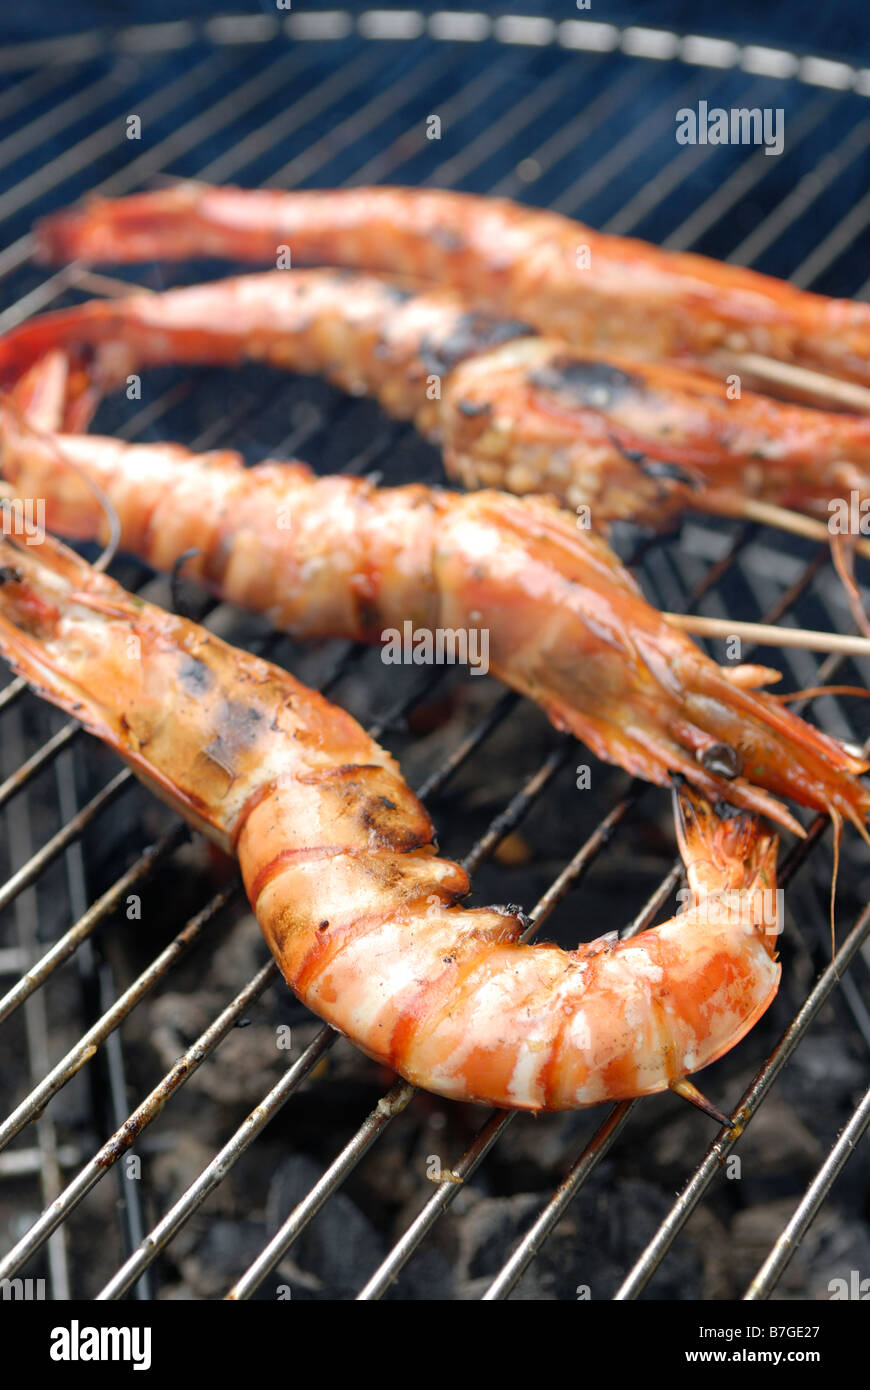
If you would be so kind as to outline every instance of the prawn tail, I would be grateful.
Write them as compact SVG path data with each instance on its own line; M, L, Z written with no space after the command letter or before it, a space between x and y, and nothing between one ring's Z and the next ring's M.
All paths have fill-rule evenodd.
M105 381L101 381L100 343L117 338L117 316L111 302L93 301L72 308L41 315L14 328L0 338L0 386L6 389L10 401L30 423L44 430L62 429L80 433L87 428L108 387L117 379L123 380L126 373L126 354L119 346L110 350L111 365Z
M677 839L695 905L714 895L741 895L734 902L743 902L747 893L753 894L754 921L771 956L775 957L775 939L780 927L779 901L776 888L777 837L767 831L759 817L746 811L729 814L726 806L713 806L680 778L675 778L673 788L674 816Z
M0 477L4 491L17 494L18 505L35 507L40 523L73 539L99 539L106 547L95 568L105 569L116 552L121 536L121 522L113 503L101 485L99 470L84 468L65 449L62 436L43 421L63 409L62 396L66 375L65 362L60 354L60 362L42 358L11 393L0 395ZM42 545L45 535L34 536Z
M80 720L89 731L117 746L117 734L97 702L75 678L75 672L64 658L53 654L51 644L60 632L69 603L79 580L87 576L89 569L76 555L47 535L39 547L38 558L23 544L13 537L0 537L0 653L16 673L25 679L35 691Z
M64 424L69 388L70 364L65 354L60 349L52 349L29 367L11 389L8 398L13 407L33 426L44 431L59 431Z
M704 912L703 903L709 903L709 918L712 924L731 919L752 927L772 961L777 959L777 938L782 929L781 893L777 886L777 837L767 831L759 817L744 811L729 815L727 806L713 806L679 778L674 778L674 824L692 900L688 907Z
M61 264L78 259L90 264L111 263L117 264L150 259L159 245L161 256L182 257L204 254L202 238L208 229L198 214L203 199L211 193L221 192L194 180L182 180L164 187L120 199L88 198L79 205L50 215L38 222L34 230L37 259L44 264Z

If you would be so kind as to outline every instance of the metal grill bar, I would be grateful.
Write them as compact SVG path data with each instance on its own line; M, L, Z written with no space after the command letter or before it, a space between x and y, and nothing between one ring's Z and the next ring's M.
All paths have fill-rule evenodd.
M42 1112L54 1093L94 1056L97 1048L120 1024L134 1006L158 982L182 953L197 941L204 928L240 890L238 881L216 895L55 1067L0 1128L0 1150L29 1119ZM110 1165L106 1155L110 1151L118 1158L161 1108L152 1102L155 1095L161 1096L160 1106L178 1085L183 1084L192 1068L181 1068L178 1063L118 1133L125 1137L123 1145L117 1135L53 1204L0 1265L0 1278L8 1277L31 1255L64 1217L96 1183ZM492 827L467 857L477 863L518 821L536 796L540 794L564 758L564 749L559 749L542 766L511 804L510 812L499 817L500 832L494 835ZM337 1161L335 1180L362 1157L382 1127L370 1119ZM389 1118L400 1110L385 1097L377 1111ZM307 1219L315 1213L335 1184L330 1182L321 1192L321 1199L308 1209ZM270 962L256 996L277 973L277 967ZM225 1036L227 1028L215 1034L209 1050ZM409 1098L415 1089L401 1083ZM402 704L406 709L422 692Z
M62 186L96 157L108 152L118 144L120 119L116 116L63 153L34 171L0 198L0 217L8 217L48 191ZM196 90L200 79L200 70L194 69L192 73L183 75L164 90L141 102L139 114L144 120L157 119L172 109L173 103L185 94L185 85L189 75ZM84 112L99 107L105 97L117 96L119 83L117 70L103 81L99 81L90 88L85 99ZM206 66L210 76L217 73L220 65L211 60ZM55 128L48 127L47 134L53 135Z
M95 1069L108 1093L108 1104L105 1108L117 1126L126 1111L127 1078L125 1061L119 1034L115 1031L106 1041L104 1052L98 1055ZM97 962L90 939L84 938L77 959L78 974L81 982L83 1000L95 995L99 1006L105 1009L116 993L112 967L108 961ZM65 863L70 915L79 921L87 915L88 903L84 858L80 841L65 850ZM119 1216L126 1250L132 1248L141 1237L144 1223L138 1189L135 1184L125 1184L118 1170ZM60 812L65 821L71 819L79 810L72 753L63 752L55 765L55 778ZM137 1284L136 1297L142 1300L151 1298L153 1293L149 1277Z
M39 1156L40 1195L43 1202L49 1204L56 1198L63 1182L58 1150L58 1141L53 1117L41 1113L36 1119L36 1134ZM47 1005L43 995L28 999L24 1012L24 1023L28 1061L32 1075L45 1070L49 1057ZM38 927L38 916L34 890L23 891L16 900L14 912L18 947L22 954L27 954L36 938ZM48 1252L48 1263L52 1289L58 1298L69 1298L70 1286L66 1231L59 1231L53 1235ZM9 824L9 848L13 865L27 859L32 846L30 817L25 812ZM16 713L8 720L4 752L7 759L19 759L23 743L20 717Z
M395 179L399 168L412 157L419 154L426 146L426 132L412 130L401 134L397 139L362 164L348 182L350 186L381 182L385 178ZM445 126L455 118L459 119L478 108L490 97L496 93L503 80L503 75L491 69L485 69L475 75L441 104L439 113Z
M352 1140L323 1175L246 1272L227 1293L227 1300L239 1301L248 1299L328 1198L353 1170L393 1118L402 1112L415 1094L415 1088L405 1081L397 1081L368 1117Z
M624 235L631 231L649 212L667 199L702 165L712 158L716 148L712 146L695 145L688 146L654 180L650 180L605 223L601 229L611 234ZM738 99L739 106L752 109L764 98L761 83L749 87Z
M35 990L44 983L57 967L72 954L87 936L116 909L129 890L143 883L159 864L173 852L189 833L186 825L179 823L158 841L143 852L131 867L98 899L89 907L75 923L40 959L25 972L17 983L0 1001L0 1023L4 1020Z
M225 1179L233 1165L339 1038L331 1028L325 1026L301 1056L249 1116L215 1158L154 1228L122 1267L96 1297L103 1300L119 1298L126 1292L137 1277L149 1267L152 1262L216 1187Z
M745 264L756 260L813 202L817 200L846 167L865 152L870 144L870 118L852 127L840 145L828 155L812 173L804 176L795 188L763 222L730 253L726 260L739 264Z
M786 1267L836 1179L870 1125L870 1088L869 1088L810 1185L803 1199L747 1291L744 1299L751 1301L767 1298Z
M611 83L590 103L535 149L525 167L534 170L538 179L570 154L581 139L587 139L598 131L625 106L636 89L636 75L629 70L622 79ZM520 179L515 171L501 178L491 189L492 196L516 197L526 190L532 179Z
M553 201L552 210L571 216L613 179L623 173L628 166L636 161L656 138L664 121L672 118L675 102L680 106L689 104L696 105L705 91L709 91L709 84L695 74L677 93L672 93L649 114L649 133L639 137L636 130L630 132L610 148L580 176L571 182L561 195Z
M79 836L95 817L116 799L132 781L132 774L123 770L114 777L85 807L7 880L0 890L0 910L8 906L23 889L33 884L46 866L50 863Z
M740 1115L745 1128L823 1004L839 980L839 976L851 963L870 933L870 907L861 916L849 935L821 976L793 1022L783 1036L774 1053L743 1096L735 1114ZM719 1173L722 1163L736 1142L735 1132L723 1130L710 1148L659 1229L616 1294L616 1300L635 1298L641 1293L713 1178Z
M493 1301L506 1299L561 1218L574 1198L597 1164L607 1153L624 1126L634 1106L635 1101L623 1101L613 1107L605 1121L596 1132L547 1206L484 1294L483 1301Z
M327 110L332 102L337 100L358 86L363 88L376 71L386 74L389 70L389 63L380 63L384 50L377 51L377 45L367 50L368 64L362 68L356 63L341 67L331 78L327 78L313 91L308 93L287 110L279 113L278 117L244 136L228 151L214 159L200 171L204 178L225 178L243 169L254 161L264 158L269 151L269 142L274 138L284 136L299 126L314 109ZM128 1288L131 1284L197 1208L209 1193L227 1175L226 1159L234 1161L260 1131L261 1126L255 1118L261 1108L268 1107L269 1118L279 1106L270 1107L270 1100L277 1092L285 1098L294 1087L284 1090L288 1080L286 1076L275 1088L230 1141L221 1152L162 1220L152 1233L159 1243L147 1252L142 1249L128 1261L106 1287L101 1296L117 1296ZM614 1112L611 1112L576 1162L568 1179L558 1190L551 1202L545 1207L538 1220L496 1278L486 1297L506 1296L544 1240L554 1227L596 1162L605 1141L612 1144L625 1119L614 1120ZM368 1138L369 1128L374 1122L371 1115L357 1136L356 1147L343 1150L321 1181L305 1201L290 1214L279 1236L269 1243L256 1262L235 1286L234 1295L247 1296L260 1281L266 1271L275 1262L270 1258L280 1240L290 1231L290 1241L295 1237L330 1193L338 1187L343 1179L355 1166L374 1141L383 1126L375 1125L376 1131L366 1143L361 1136ZM243 89L239 87L218 103L160 145L112 176L101 185L104 191L121 191L125 188L132 187L148 173L165 166L165 157L170 154L175 155L194 148L198 142L212 135L220 128L224 116L231 117L234 111L234 103ZM445 1183L438 1188L417 1219L390 1253L388 1258L367 1285L361 1297L379 1296L417 1248L440 1214L446 1211L458 1188L455 1184ZM380 96L365 102L353 125L348 121L340 122L334 134L342 132L359 143L360 134L369 134L376 129L381 121L394 115L414 93L414 83L410 80L416 73L416 81L420 83L421 73L433 77L444 73L447 63L438 61L437 55L433 61L423 61L405 81L400 80ZM767 1078L757 1093L751 1088L747 1095L752 1099L746 1103L753 1112L764 1096L781 1068L835 982L835 977L830 974L832 969L844 970L857 952L860 943L856 935L863 922L866 927L865 914L821 980L792 1027L797 1027L799 1020L805 1017L805 1021L799 1032L793 1036L791 1030L784 1036L791 1039L787 1055L780 1055L780 1050L775 1055L778 1059L775 1069L771 1065L766 1073L762 1071L759 1075ZM757 156L755 161L747 161L729 184L725 184L690 214L676 234L685 236L689 245L694 237L721 217L722 213L736 201L751 184L758 181L765 172ZM588 198L615 174L624 172L630 159L636 158L638 147L635 131L630 157L626 141L616 145L574 182L562 196L562 203L569 211L574 211L582 198ZM539 924L564 891L580 877L587 864L600 850L615 827L616 822L605 832L610 817L616 816L620 821L631 798L625 798L604 820L598 830L577 853L571 863L554 882L539 904L536 910L535 925ZM423 789L428 795L439 789L455 769L472 753L487 734L493 731L516 705L516 697L506 696L486 719L486 732L480 732L480 726L468 736L461 746L453 751L427 780ZM367 169L375 171L374 176L388 178L396 167L412 153L419 153L424 147L418 129L410 141L398 139L386 145L386 154L372 157L357 173L352 181L360 181L373 175L363 172ZM489 135L484 135L476 142L470 142L463 157L444 161L427 175L426 182L438 183L466 172L488 157L494 148ZM469 857L475 866L495 845L500 835L506 832L525 811L533 798L521 791L511 801L508 808L491 825L482 840L474 847ZM62 729L46 744L34 754L14 775L16 779L14 786L0 789L0 803L24 786L33 774L51 761L54 756L64 748L73 735ZM513 1116L494 1116L485 1126L478 1137L454 1169L465 1177L469 1176L483 1159ZM329 140L325 137L302 156L298 156L262 182L274 184L289 182L292 177L299 178L315 168L312 157L329 159L333 151ZM570 146L565 139L558 134L547 138L537 149L531 149L527 156L530 172L538 171L538 177L550 167L558 163ZM667 1221L661 1229L656 1239L641 1258L636 1270L642 1269L641 1273L629 1278L623 1288L631 1290L642 1287L657 1267L676 1231L666 1240L662 1233L666 1231ZM125 431L135 432L140 428L150 428L187 393L187 386L180 388L172 388L162 397L141 410L136 417L136 425L128 420ZM495 89L495 85L479 73L463 90L456 91L448 100L450 112L456 111L458 117L465 115L472 109L475 101L480 102ZM584 130L584 119L597 123L598 128L619 107L615 94L621 89L618 81L604 90L576 119L576 130ZM14 304L9 312L18 316L31 312L38 302L41 307L51 302L73 280L64 276L55 276L44 282L40 290ZM650 209L661 201L660 197L654 197L648 190L645 194L642 189L628 205L629 212L625 208L614 216L621 230L630 230L633 218L645 215ZM806 591L818 572L824 560L820 552L776 607L780 615L784 615L802 593ZM665 902L674 885L678 871L675 866L665 878L633 925L633 929L640 929L640 924L649 920ZM731 552L708 572L706 588L710 588L727 574L746 542L753 533L752 528L743 528ZM563 757L567 756L569 744L553 752L533 777L537 794L541 794L554 776ZM547 89L547 99L531 94L518 108L531 122L549 109L551 96L555 105L558 95L554 86ZM0 258L0 272L8 273L25 259L29 238L25 237L8 250L5 259ZM687 93L700 91L695 78L677 94L672 95L670 101L661 103L655 112L657 118L672 117L674 101L683 102ZM812 115L807 114L811 107L804 107L802 131L809 134L826 115L821 108L824 102L820 99L812 108ZM820 837L820 830L815 826L808 842L804 843L790 861L792 873L803 862ZM9 707L23 687L22 682L14 681L0 693L0 710ZM226 413L223 418L216 421L209 433L216 439L224 437L231 425L231 417ZM689 1200L681 1198L672 1213L672 1218L680 1227L689 1209ZM89 911L96 920L101 920L112 909L105 905L108 895L104 895ZM665 180L668 187L676 186L677 176L674 159L658 177ZM366 464L378 458L391 441L382 439L363 459ZM862 139L851 135L842 143L841 150L863 149ZM28 884L33 882L52 855L41 860L37 854L36 860L31 860L31 865L38 860L39 866L27 880ZM831 243L835 248L834 255L838 256L851 244L841 236L837 241ZM32 988L50 973L45 964L57 949L56 947L44 957L39 969L46 972L33 984ZM20 184L17 196L21 201L20 206L25 206L29 197L35 196L35 187L22 195ZM738 176L751 166L755 175L749 184ZM505 191L515 176L509 175L502 178L497 191ZM857 235L864 223L852 219L854 226L849 226L849 235ZM85 919L81 918L62 941L66 941L80 929ZM81 146L78 146L76 172L84 167ZM99 150L99 141L92 147L85 145L85 158ZM127 874L139 871L145 860L144 854ZM515 116L512 127L521 134L522 119ZM629 72L622 82L622 87L627 91L633 76ZM8 884L5 899L0 892L0 904L8 903L15 893L8 893ZM515 50L503 52L502 61L513 60ZM166 100L166 94L172 89L167 86L162 95L158 93L152 100ZM797 216L807 204L794 204L793 217ZM252 84L247 84L252 98L251 109L257 106ZM76 838L70 835L58 848L57 853ZM697 1171L696 1175L705 1173L709 1154ZM806 1011L813 998L817 1002L811 1015L806 1015ZM715 1163L706 1177L705 1188L715 1172ZM774 234L779 235L790 225L787 220ZM124 878L118 880L109 893L120 892L119 885ZM824 994L818 992L826 979L829 985ZM591 68L591 63L600 64L600 59L585 59ZM831 177L835 177L835 163L830 162ZM273 72L283 60L283 55L269 71ZM74 944L61 953L64 957L74 948ZM826 1186L818 1198L819 1203L828 1189ZM728 195L723 203L722 193L728 187ZM203 72L208 60L196 71ZM299 56L300 50L294 50L293 59ZM4 99L7 93L0 93L0 104ZM85 284L85 277L80 276L78 283ZM178 139L181 130L185 132L184 139ZM621 1292L620 1296L632 1296L631 1292L625 1293ZM60 834L65 835L69 829L68 825ZM181 99L185 94L183 89L178 94ZM126 779L129 774L123 773L120 778ZM82 1196L92 1183L81 1191ZM699 1189L696 1201L703 1194ZM22 882L18 887L18 891L25 886ZM304 1054L308 1059L311 1048ZM573 127L566 126L565 134ZM319 429L319 422L311 428ZM817 1204L811 1208L813 1213L817 1208ZM830 98L826 97L824 103L830 102ZM365 118L360 125L360 115ZM855 1116L862 1113L860 1107ZM776 1278L781 1270L777 1267ZM845 99L838 96L837 102ZM60 954L54 963L59 963ZM710 90L709 79L706 90ZM355 71L351 77L350 68ZM328 1029L321 1036L328 1035ZM651 121L653 127L657 122Z
M713 194L663 240L662 245L668 249L682 251L698 245L702 236L757 185L769 171L769 162L764 150L760 148L755 155L745 160L717 189ZM795 150L830 114L835 102L826 95L807 105L789 119L789 146Z
M4 1147L25 1124L41 1112L55 1093L73 1077L95 1054L98 1047L127 1017L135 1005L158 984L171 965L198 941L205 928L217 914L238 892L239 886L236 882L232 887L215 894L210 901L119 997L110 1010L89 1029L75 1046L50 1070L43 1080L17 1108L0 1127L0 1148Z
M109 1167L132 1145L142 1128L154 1118L170 1095L189 1078L277 975L277 966L270 961L224 1010L135 1111L122 1129L112 1136L53 1204L45 1210L40 1218L0 1264L0 1278L7 1277L38 1249L69 1213L104 1176ZM187 929L188 938L179 949L191 944L195 933L237 892L235 888L217 896L205 911L190 923Z

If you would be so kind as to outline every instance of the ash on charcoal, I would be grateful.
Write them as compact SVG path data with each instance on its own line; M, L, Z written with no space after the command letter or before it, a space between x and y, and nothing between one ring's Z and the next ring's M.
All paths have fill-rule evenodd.
M845 1278L848 1284L850 1271L854 1269L864 1278L870 1270L870 1240L865 1229L844 1221L834 1207L822 1211L808 1230L777 1285L772 1299L779 1301L806 1299L825 1300L831 1298L833 1280ZM732 1226L734 1240L733 1273L735 1283L743 1289L753 1278L794 1211L797 1202L792 1198L766 1204L760 1204L738 1216Z
M292 1247L292 1262L318 1282L319 1289L308 1288L314 1297L352 1299L382 1259L386 1249L381 1237L351 1199L341 1190L332 1196L303 1231ZM322 1170L304 1154L292 1154L279 1165L270 1185L266 1208L266 1239L271 1238L289 1214L322 1176Z
M631 1178L612 1188L612 1175L604 1165L591 1177L518 1284L514 1298L540 1300L610 1299L642 1246L649 1240L670 1207L670 1195L646 1181ZM460 1233L457 1272L457 1296L463 1299L478 1299L536 1219L544 1203L539 1194L522 1194L507 1198L479 1198L465 1216ZM701 1273L701 1258L693 1240L685 1239L675 1248L669 1261L659 1269L649 1288L650 1296L667 1299L691 1298Z
M162 1297L173 1299L180 1298L221 1299L231 1285L260 1252L263 1242L261 1225L256 1222L241 1220L230 1221L217 1217L209 1221L194 1248L179 1260L179 1272L183 1282L167 1289Z

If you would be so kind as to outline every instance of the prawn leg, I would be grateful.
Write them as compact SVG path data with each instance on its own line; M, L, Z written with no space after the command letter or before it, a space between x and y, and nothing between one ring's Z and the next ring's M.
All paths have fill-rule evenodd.
M739 1127L731 1119L711 1103L698 1089L694 1084L684 1077L670 1083L669 1089L717 1122L725 1128L730 1129Z

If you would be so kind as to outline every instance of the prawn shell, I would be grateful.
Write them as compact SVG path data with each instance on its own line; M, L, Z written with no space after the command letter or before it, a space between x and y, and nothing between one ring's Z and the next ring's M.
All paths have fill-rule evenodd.
M776 844L754 816L724 822L689 789L681 790L681 847L694 894L707 894L688 913L614 948L596 941L575 951L520 942L525 920L512 909L463 907L469 881L462 867L438 857L428 816L388 756L352 719L277 667L230 646L191 622L133 597L47 535L36 551L0 536L0 653L48 699L78 717L195 826L237 854L251 906L285 977L304 1003L369 1053L421 1086L454 1098L531 1110L569 1108L665 1089L671 1081L704 1065L739 1040L772 996L780 974L760 919L756 888L774 883ZM727 886L726 909L710 887Z

